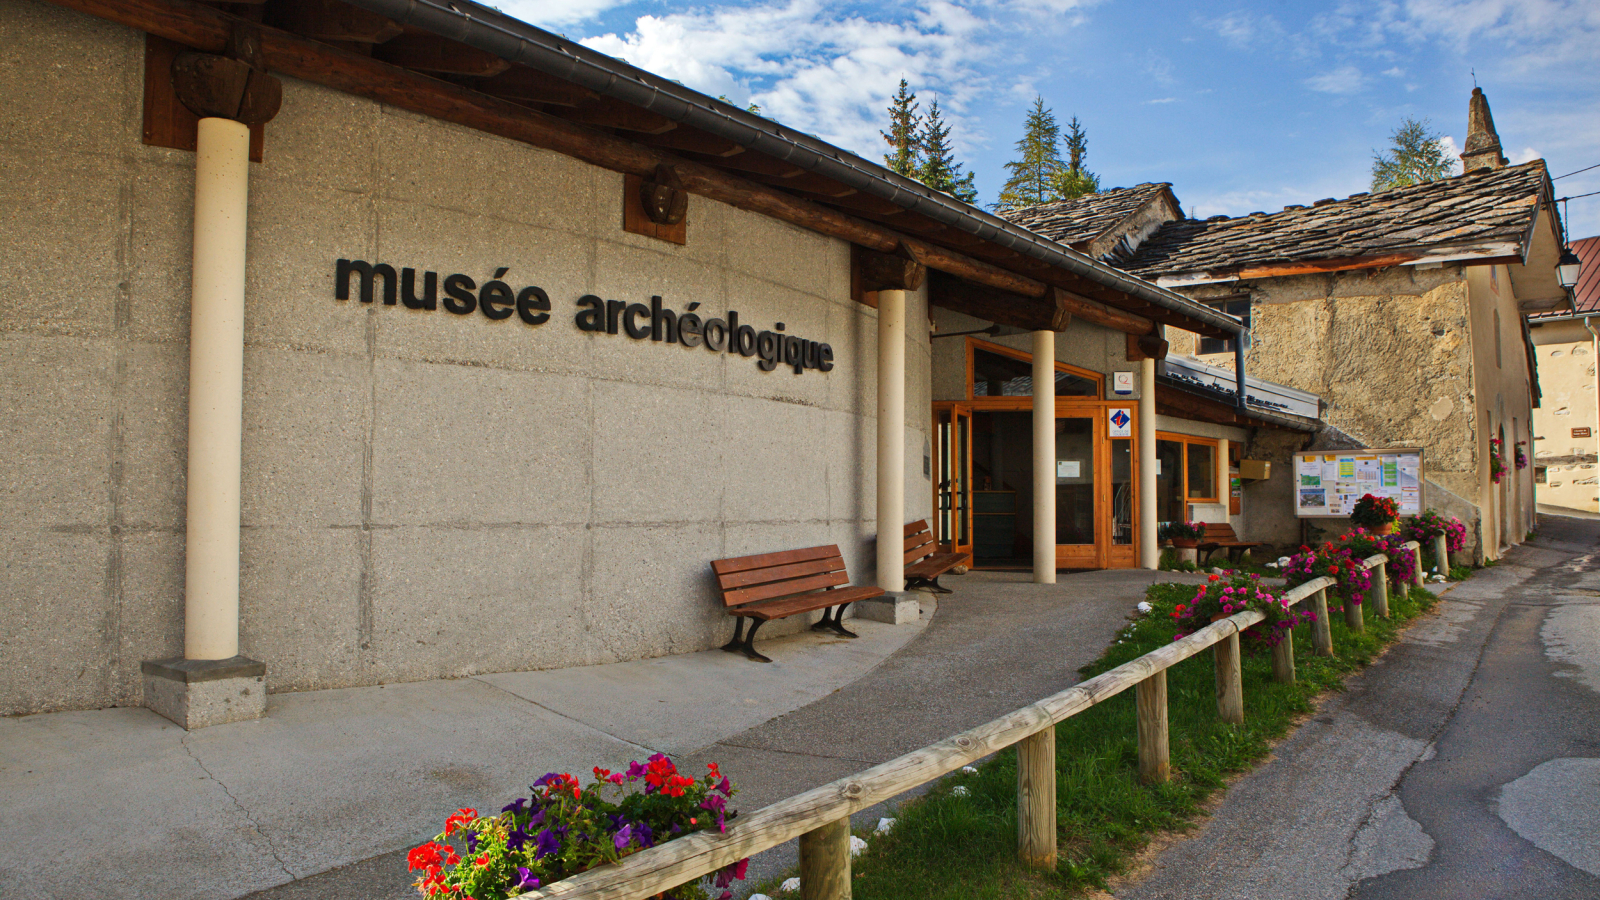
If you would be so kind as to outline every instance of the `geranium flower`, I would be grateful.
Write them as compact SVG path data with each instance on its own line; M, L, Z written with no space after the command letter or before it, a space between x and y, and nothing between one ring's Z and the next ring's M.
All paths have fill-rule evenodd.
M439 845L433 842L429 842L413 849L408 854L408 870L412 871L438 865L442 859L439 849Z

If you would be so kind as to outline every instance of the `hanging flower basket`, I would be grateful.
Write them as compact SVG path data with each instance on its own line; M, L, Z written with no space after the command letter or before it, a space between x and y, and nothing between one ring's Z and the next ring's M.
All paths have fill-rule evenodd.
M1506 471L1506 467L1502 453L1502 441L1497 438L1489 440L1490 449L1489 453L1490 473L1491 481L1497 485L1501 482Z

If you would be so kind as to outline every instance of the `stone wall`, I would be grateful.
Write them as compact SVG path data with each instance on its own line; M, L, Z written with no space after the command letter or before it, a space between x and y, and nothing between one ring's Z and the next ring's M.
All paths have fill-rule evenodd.
M1532 455L1535 468L1544 470L1543 480L1537 486L1539 503L1592 512L1600 512L1600 491L1597 487L1597 448L1600 444L1600 423L1597 419L1596 390L1596 363L1592 338L1578 319L1534 325L1531 336L1537 350L1539 383L1542 393L1541 407L1532 413L1535 426ZM1587 427L1590 437L1573 437L1573 431Z
M873 579L876 313L849 300L849 245L694 196L685 247L621 231L622 176L551 153L287 79L282 113L266 127L265 162L251 167L244 408L241 652L266 662L271 690L299 690L595 663L715 647L732 633L707 572L713 558L838 542L859 584ZM0 92L8 111L0 125L0 338L7 428L0 435L0 599L0 714L140 703L139 661L182 653L187 353L193 154L141 144L142 34L32 0L0 4ZM761 371L750 358L577 330L575 300L588 293L716 315L735 308L745 323L833 344L834 371ZM510 285L544 287L554 307L546 325L334 300L334 261L345 257L489 280L501 266ZM914 296L908 307L907 519L928 516L929 348L925 297Z

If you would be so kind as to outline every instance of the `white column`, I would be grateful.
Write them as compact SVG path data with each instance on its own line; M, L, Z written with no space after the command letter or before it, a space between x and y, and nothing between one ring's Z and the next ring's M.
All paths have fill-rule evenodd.
M1228 439L1224 438L1218 440L1217 457L1215 461L1218 496L1222 510L1222 522L1231 522L1231 504L1228 460L1230 443Z
M1033 487L1033 581L1039 584L1056 584L1056 534L1057 494L1056 489L1055 346L1055 332L1035 330L1032 334Z
M887 290L878 292L877 504L876 511L878 538L876 552L877 586L887 591L901 592L905 587L904 569L905 415L905 381L906 295L904 291Z
M249 126L229 119L204 118L199 121L196 166L191 315L185 595L185 658L202 660L227 659L238 655L241 410Z
M1140 523L1139 528L1139 564L1146 569L1157 570L1159 563L1159 549L1157 540L1156 401L1155 360L1146 356L1141 362L1138 434Z

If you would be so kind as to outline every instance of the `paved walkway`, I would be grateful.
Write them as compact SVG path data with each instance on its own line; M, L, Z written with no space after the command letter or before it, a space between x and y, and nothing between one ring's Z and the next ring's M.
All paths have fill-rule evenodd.
M152 898L230 900L257 892L259 900L342 896L358 900L411 897L403 850L436 832L445 813L462 804L496 809L544 771L612 767L661 749L696 767L717 759L744 789L734 805L751 809L845 775L1003 714L1074 683L1078 667L1099 655L1156 574L1124 571L1064 575L1057 586L1035 586L1022 574L978 573L948 580L957 593L926 604L921 622L896 627L854 619L859 641L808 633L762 643L776 662L768 667L717 651L623 664L355 689L272 695L267 719L186 732L144 709L117 709L0 719L0 864L0 898ZM786 856L779 850L757 864L757 873L783 866Z
M1202 830L1162 852L1145 878L1116 892L1124 900L1275 898L1281 900L1516 898L1600 898L1600 727L1600 552L1600 522L1540 515L1537 538L1444 594L1437 613L1417 622L1383 658L1326 701L1311 720L1278 748L1272 761L1239 780Z

